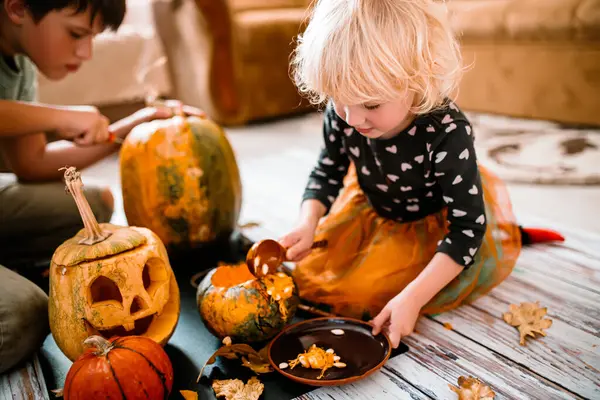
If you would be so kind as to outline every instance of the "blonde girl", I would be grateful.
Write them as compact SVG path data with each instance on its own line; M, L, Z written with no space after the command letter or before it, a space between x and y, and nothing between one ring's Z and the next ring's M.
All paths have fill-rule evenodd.
M396 348L402 337L411 333L419 315L443 312L478 298L504 280L513 269L521 248L522 232L516 221L503 183L478 164L473 142L473 130L467 118L451 98L459 82L463 69L459 46L449 23L445 4L432 0L316 0L308 27L299 38L292 65L298 89L316 104L326 104L323 125L324 145L306 186L298 226L279 241L288 248L288 257L297 262L293 275L303 299L337 314L372 320L374 335L385 329ZM328 249L309 250L314 239L328 239Z

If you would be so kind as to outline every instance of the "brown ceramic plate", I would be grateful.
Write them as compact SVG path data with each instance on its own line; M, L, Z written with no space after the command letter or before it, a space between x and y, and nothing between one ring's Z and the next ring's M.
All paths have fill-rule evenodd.
M275 370L286 377L298 382L315 386L326 386L347 384L361 379L380 369L389 358L392 351L391 344L387 335L381 334L375 336L371 335L372 326L364 321L342 317L323 317L303 321L288 327L281 332L271 341L268 351L269 362ZM332 348L346 365L343 369L334 367L327 369L322 379L317 379L322 370L305 368L299 364L293 368L280 369L279 365L283 362L288 363L309 348L313 344L325 349ZM335 335L331 330L343 330L344 335Z

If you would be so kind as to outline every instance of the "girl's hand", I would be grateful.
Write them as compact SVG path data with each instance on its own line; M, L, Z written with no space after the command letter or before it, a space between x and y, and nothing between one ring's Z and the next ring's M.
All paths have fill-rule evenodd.
M377 335L382 331L386 332L392 344L393 348L398 348L402 337L410 335L413 331L420 313L421 308L417 302L408 295L408 292L403 291L388 302L381 312L371 321L373 325L372 335Z
M299 261L305 257L310 253L312 244L313 243L316 225L308 222L303 222L290 232L279 240L280 244L284 247L288 249L286 256L287 259L294 262Z

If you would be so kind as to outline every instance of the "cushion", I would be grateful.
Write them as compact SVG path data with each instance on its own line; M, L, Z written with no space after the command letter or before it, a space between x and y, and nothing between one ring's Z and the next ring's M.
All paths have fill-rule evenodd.
M581 41L600 40L600 0L452 0L447 3L452 16L453 25L463 39L480 39L484 40L495 39L522 40Z
M310 0L228 0L227 2L231 10L235 12L242 11L262 9L287 8L294 8L299 7L306 8L310 2Z

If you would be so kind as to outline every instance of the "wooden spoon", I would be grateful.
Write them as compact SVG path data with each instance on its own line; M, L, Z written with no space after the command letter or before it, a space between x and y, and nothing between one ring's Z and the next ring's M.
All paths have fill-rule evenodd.
M246 257L246 263L251 273L258 278L276 272L278 267L285 261L287 261L286 255L287 249L278 242L271 239L266 239L255 243L249 250ZM326 247L328 242L325 239L320 241L315 241L311 247L311 249Z

